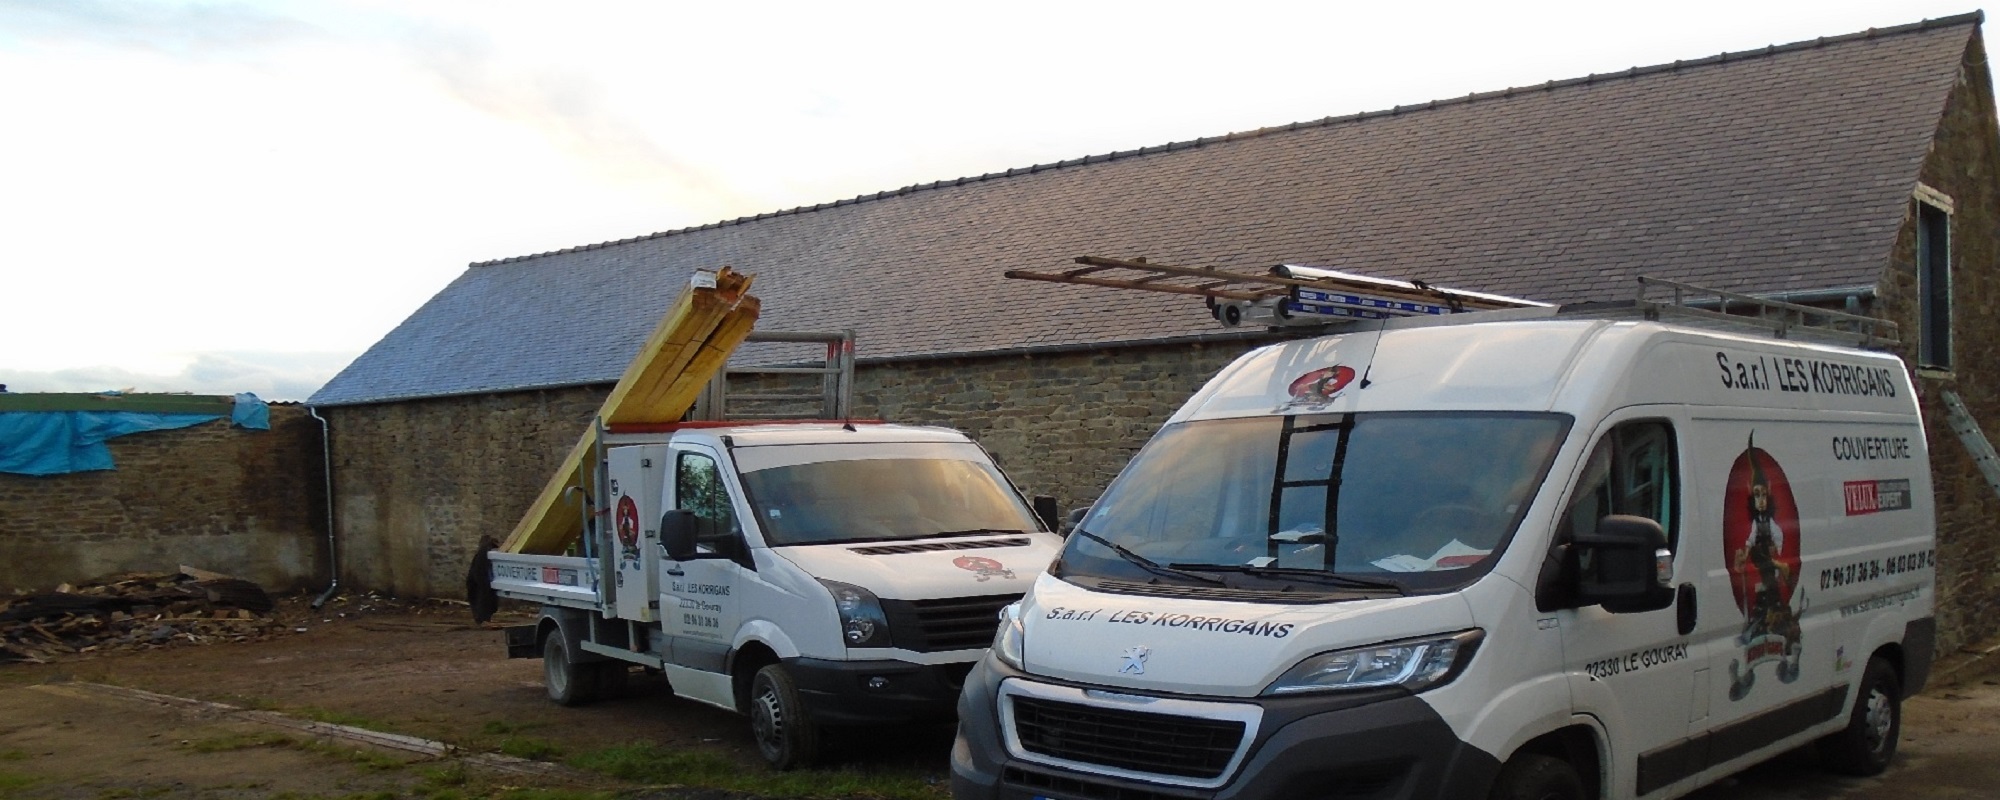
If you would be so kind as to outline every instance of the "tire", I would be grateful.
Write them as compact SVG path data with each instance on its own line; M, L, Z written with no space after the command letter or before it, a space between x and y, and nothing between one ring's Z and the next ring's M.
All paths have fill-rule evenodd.
M750 693L749 706L753 736L762 755L773 768L782 771L810 765L817 758L820 744L819 730L812 721L800 698L795 682L781 665L773 664L762 668L753 677Z
M1587 796L1581 781L1573 767L1564 760L1540 754L1524 753L1515 756L1502 766L1488 800L1584 800Z
M573 660L560 629L555 629L545 639L542 649L545 685L549 697L558 704L572 707L588 704L597 698L600 678L602 673L598 664L580 664Z
M1887 660L1877 657L1870 660L1864 672L1846 728L1819 740L1817 744L1823 767L1832 772L1854 776L1872 776L1882 773L1894 758L1900 733L1901 711L1901 680L1894 667Z

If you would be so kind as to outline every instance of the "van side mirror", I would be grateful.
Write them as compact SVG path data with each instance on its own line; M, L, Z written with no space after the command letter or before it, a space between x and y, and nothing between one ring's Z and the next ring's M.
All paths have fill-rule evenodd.
M1630 515L1611 515L1601 519L1594 533L1576 535L1568 552L1570 572L1575 581L1575 598L1578 605L1601 604L1607 612L1620 613L1656 610L1671 604L1674 599L1672 553L1667 547L1667 536L1658 521Z
M1045 529L1052 531L1057 531L1059 522L1059 512L1057 502L1054 497L1045 495L1037 495L1032 498L1032 509L1035 515L1042 523Z
M734 539L726 533L719 535L715 532L715 524L712 520L704 519L687 509L672 509L663 513L660 524L660 542L668 558L678 561L714 558L733 558ZM714 552L700 552L697 545L705 543L710 544Z

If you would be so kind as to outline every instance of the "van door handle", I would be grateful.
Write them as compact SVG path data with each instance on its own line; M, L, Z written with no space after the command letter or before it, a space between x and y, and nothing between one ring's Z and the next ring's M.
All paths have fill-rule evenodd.
M1677 613L1677 626L1680 635L1685 636L1691 633L1695 629L1698 617L1697 603L1694 584L1690 583L1684 583L1678 586L1676 607Z
M679 577L680 576L684 576L684 571L680 568L676 567L665 570L666 575Z

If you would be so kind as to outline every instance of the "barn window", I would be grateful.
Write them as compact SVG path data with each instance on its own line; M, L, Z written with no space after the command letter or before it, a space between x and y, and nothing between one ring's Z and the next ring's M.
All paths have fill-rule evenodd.
M1916 263L1920 301L1918 366L1948 370L1952 368L1952 293L1950 263L1950 227L1951 207L1949 199L1934 191L1920 190L1916 200Z

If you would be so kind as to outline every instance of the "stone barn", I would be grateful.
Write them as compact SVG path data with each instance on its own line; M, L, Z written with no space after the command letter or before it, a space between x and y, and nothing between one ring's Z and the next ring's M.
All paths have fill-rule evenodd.
M475 540L509 531L693 270L727 265L755 276L765 330L854 330L858 336L857 414L964 429L997 455L1024 491L1056 495L1066 507L1088 502L1176 406L1233 356L1278 334L1217 327L1198 299L1004 279L1007 269L1053 270L1084 254L1258 273L1278 263L1315 265L1562 303L1629 298L1640 275L1864 313L1897 322L1930 423L1941 527L1939 621L1943 647L2000 632L2000 501L1946 425L1942 393L1957 392L1981 422L2000 425L1995 354L2000 345L1996 121L1980 15L1974 14L1025 167L558 251L474 264L309 400L331 421L334 521L345 583L415 595L457 594Z

